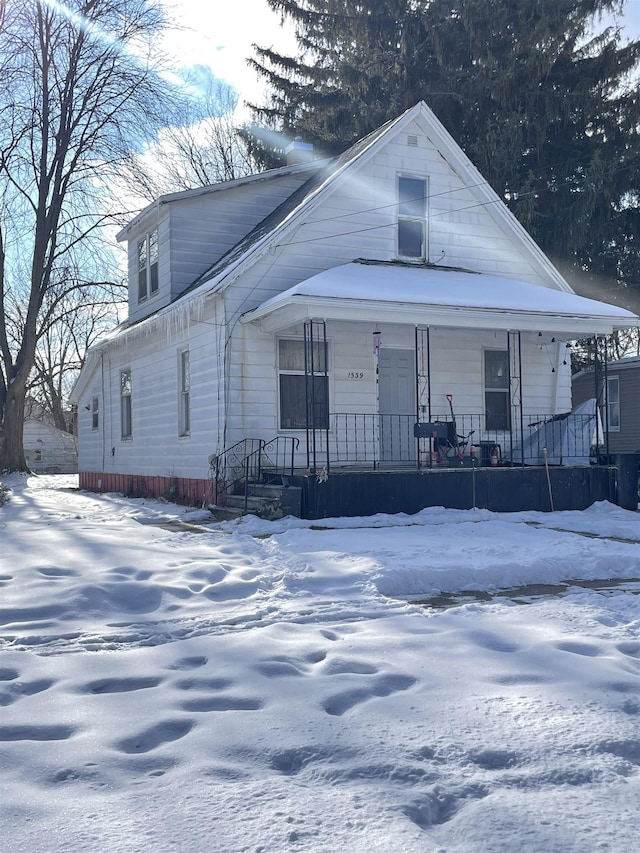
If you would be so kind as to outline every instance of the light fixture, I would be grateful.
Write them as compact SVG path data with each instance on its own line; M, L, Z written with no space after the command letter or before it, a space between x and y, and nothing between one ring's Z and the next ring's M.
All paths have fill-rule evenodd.
M375 356L379 356L381 345L381 333L377 327L372 333L373 335L373 353Z

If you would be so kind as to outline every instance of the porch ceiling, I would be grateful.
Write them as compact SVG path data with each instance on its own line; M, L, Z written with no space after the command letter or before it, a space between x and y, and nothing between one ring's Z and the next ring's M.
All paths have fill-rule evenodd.
M255 322L266 332L277 332L309 319L444 327L501 330L544 331L571 338L597 334L610 334L614 329L640 326L640 317L622 308L562 291L494 275L385 263L353 262L324 271L279 294L243 316L242 323Z

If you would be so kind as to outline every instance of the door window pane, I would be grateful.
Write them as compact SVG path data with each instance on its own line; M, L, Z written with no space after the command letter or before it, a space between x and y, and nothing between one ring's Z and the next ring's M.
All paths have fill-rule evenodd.
M509 430L511 426L509 395L509 376L508 351L486 350L484 354L485 411L486 415L486 429L490 431L500 431Z

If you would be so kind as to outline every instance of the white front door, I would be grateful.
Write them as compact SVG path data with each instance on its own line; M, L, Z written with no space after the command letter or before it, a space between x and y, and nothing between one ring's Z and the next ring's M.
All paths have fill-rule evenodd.
M413 350L384 348L380 351L378 365L380 433L381 462L406 462L416 460L416 441L412 434L416 415L416 403L415 354Z

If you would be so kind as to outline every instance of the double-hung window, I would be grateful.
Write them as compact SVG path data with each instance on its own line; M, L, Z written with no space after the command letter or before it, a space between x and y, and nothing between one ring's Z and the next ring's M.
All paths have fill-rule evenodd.
M484 388L486 423L486 429L492 431L509 430L511 425L511 417L509 393L509 375L508 352L500 350L484 350Z
M91 405L92 423L92 430L94 431L98 430L99 426L99 396L93 396Z
M179 379L179 435L186 436L190 434L190 369L189 350L184 350L179 353L178 369Z
M398 215L397 230L398 256L418 260L427 260L427 183L426 179L422 179L400 176L398 180Z
M120 372L120 392L121 414L121 439L128 439L132 437L132 389L131 370L127 369Z
M159 284L158 273L158 234L157 229L151 232L138 242L137 249L138 273L138 301L141 302L157 293Z
M609 430L616 431L620 431L620 401L619 376L609 376L607 379L607 421Z
M305 360L305 342L301 340L279 339L278 344L279 399L280 421L280 428L284 430L309 428L318 429L327 429L329 420L329 394L327 368L327 355L324 342L307 343Z

